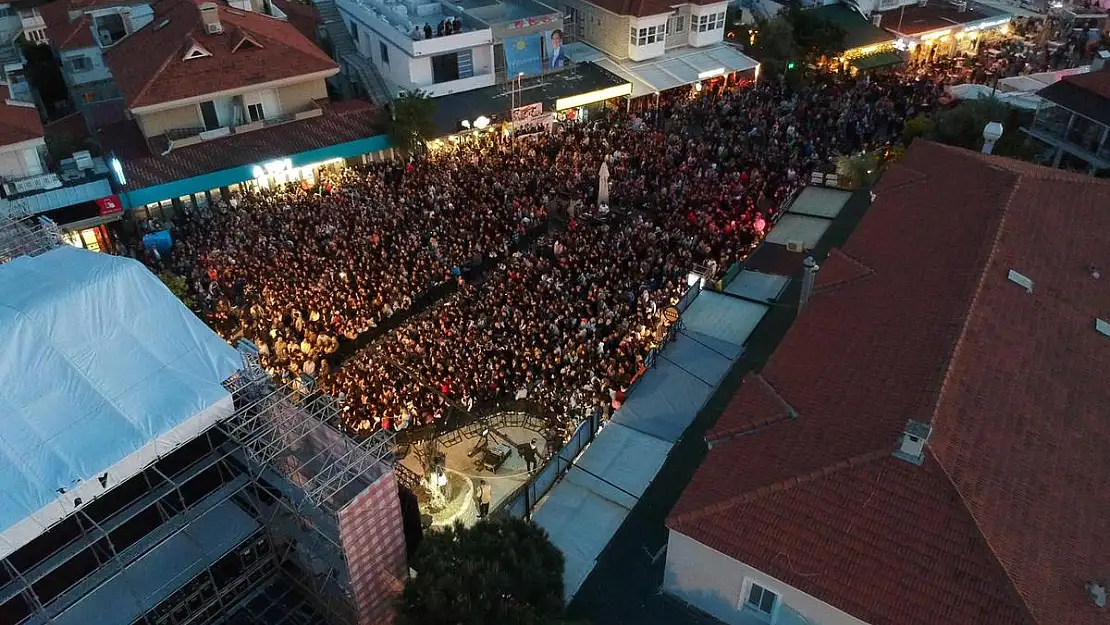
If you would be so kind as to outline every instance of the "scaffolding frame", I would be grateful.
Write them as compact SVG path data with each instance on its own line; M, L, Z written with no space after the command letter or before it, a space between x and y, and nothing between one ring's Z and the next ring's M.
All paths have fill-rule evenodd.
M274 578L280 570L332 624L354 624L356 611L337 519L343 507L366 487L393 468L393 435L383 432L358 443L326 422L339 417L331 397L317 392L307 396L292 386L275 386L241 346L245 367L225 383L239 408L229 418L215 424L127 481L118 500L105 503L111 493L79 506L63 522L77 528L77 535L57 548L44 549L41 542L28 551L18 550L0 559L0 608L18 596L31 611L18 625L44 625L165 542L185 531L204 514L229 501L259 524L250 536L264 535L274 562ZM175 608L164 608L182 589L205 575L215 586L212 569L227 553L209 556L209 561L172 593L147 610L151 597L139 597L129 586L130 596L146 613L136 622L157 625ZM88 564L88 552L95 560L95 567L71 579L63 575L62 589L40 597L39 584L78 557ZM141 515L147 515L141 526L150 525L142 536L125 544L116 544L115 532ZM200 612L190 612L180 623L205 623L214 620ZM223 615L241 601L216 594ZM189 562L174 563L186 571L196 568L203 555ZM262 583L243 592L254 592L267 584ZM212 609L211 601L195 609ZM236 550L250 537L229 548Z
M8 217L0 217L0 265L20 256L36 256L64 244L60 229L55 222L45 217L39 217L36 222L22 221Z

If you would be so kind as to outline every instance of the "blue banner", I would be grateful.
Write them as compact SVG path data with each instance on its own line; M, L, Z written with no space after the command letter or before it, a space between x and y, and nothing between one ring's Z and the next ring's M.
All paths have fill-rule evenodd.
M519 74L534 75L542 72L542 42L544 37L541 33L526 36L504 37L503 44L506 62L507 77L511 80L516 78Z
M162 230L143 235L143 244L146 249L157 249L160 254L165 255L169 253L172 247L172 239L169 230Z

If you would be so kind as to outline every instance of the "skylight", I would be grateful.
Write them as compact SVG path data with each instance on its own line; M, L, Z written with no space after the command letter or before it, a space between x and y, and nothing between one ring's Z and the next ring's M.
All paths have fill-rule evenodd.
M1032 293L1034 287L1034 283L1032 279L1012 269L1008 273L1008 280L1024 288L1028 293Z

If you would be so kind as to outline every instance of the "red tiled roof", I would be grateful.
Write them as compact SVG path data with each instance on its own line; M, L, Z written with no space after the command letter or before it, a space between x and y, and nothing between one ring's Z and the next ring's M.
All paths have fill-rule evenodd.
M106 52L105 57L128 104L132 108L167 102L330 70L339 71L335 62L287 22L256 13L236 10L221 4L216 5L224 33L211 35L205 31L198 3L191 0L159 0L154 5L154 20ZM184 55L195 42L211 54L205 57L183 60ZM263 47L247 45L234 49L244 31Z
M10 92L7 85L0 85L0 145L10 145L33 139L44 137L44 130L38 109L33 106L29 107L9 104Z
M587 0L592 4L615 14L641 17L671 13L674 7L690 4L701 5L712 4L720 0L694 0L690 1L682 0L677 1L665 0Z
M121 160L130 188L137 189L249 164L264 162L302 152L365 138L375 134L376 109L366 103L352 101L336 107L325 104L325 112L321 116L231 136L173 150L163 156L164 145L153 151L148 147L135 123L130 121L103 128L100 137L106 148Z
M719 419L706 435L706 439L711 442L723 441L732 436L741 435L792 417L792 410L761 375L751 375L746 378L738 391L730 400Z
M1105 68L1099 71L1094 71L1078 74L1069 75L1062 78L1063 81L1095 94L1107 100L1110 100L1110 69Z
M93 36L90 17L86 13L81 13L71 21L69 13L71 4L64 1L50 2L38 8L47 27L47 32L51 45L60 51L66 51L96 46L97 44Z
M1104 378L1110 367L1110 338L1095 331L1095 317L1110 317L1110 291L1088 269L1110 257L1110 182L918 141L880 183L875 203L841 253L832 253L818 275L836 288L819 288L758 378L748 378L714 430L730 433L711 450L667 522L670 527L874 625L952 625L1011 624L1093 625L1107 618L1086 596L1084 583L1105 578L1110 549L1101 532L1110 516L1110 433L1104 425L1110 393ZM919 467L891 456L907 419L932 424L924 464ZM770 393L776 394L799 415L767 425ZM1032 294L1006 279L1011 268L1035 280Z

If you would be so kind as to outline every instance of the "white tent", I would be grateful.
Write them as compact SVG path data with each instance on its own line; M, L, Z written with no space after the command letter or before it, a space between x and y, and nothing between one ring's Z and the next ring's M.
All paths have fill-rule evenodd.
M74 511L76 505L85 505L233 411L231 396L221 384L242 366L238 353L203 324L152 274L138 262L63 246L35 257L20 257L0 266L0 558L14 551Z
M994 97L1002 102L1019 109L1036 110L1042 98L1033 93L1023 92L1004 92L995 90L988 86L980 84L962 84L952 86L948 88L950 94L955 98L961 100L971 100Z

